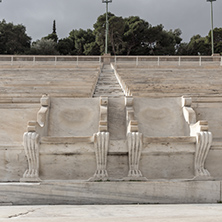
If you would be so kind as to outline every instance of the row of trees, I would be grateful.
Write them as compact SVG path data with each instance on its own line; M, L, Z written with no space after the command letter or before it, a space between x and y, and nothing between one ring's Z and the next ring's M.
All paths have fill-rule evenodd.
M189 43L181 43L177 53L183 55L211 55L211 30L206 37L202 37L198 34L199 35L195 35L191 38ZM214 53L221 54L222 54L222 28L216 28L213 30L214 38Z
M136 16L131 16L127 18L118 17L111 13L109 13L109 31L108 35L109 39L108 44L108 51L115 55L199 55L211 55L211 32L205 37L203 37L196 35L191 38L189 43L182 43L181 33L182 35L181 29L169 30L170 31L164 29L163 25L153 26L146 21ZM53 20L53 26L52 33L35 42L31 42L31 38L26 33L26 28L22 25L15 25L12 23L7 23L4 19L0 24L0 54L40 54L49 55L53 54L68 55L100 55L104 53L105 41L105 29L106 19L105 15L106 14L99 16L96 22L93 26L93 30L89 29L85 30L81 29L77 30L75 29L70 32L68 37L61 39L58 38L56 31L56 22ZM215 53L222 53L222 28L215 28L214 31Z
M162 25L152 27L149 23L137 16L133 16L126 18L118 17L113 14L109 13L109 31L108 35L109 39L108 44L108 51L115 55L156 55L175 54L182 40L180 36L181 32L179 29L166 31ZM73 30L70 32L68 37L58 40L50 35L54 34L54 32L46 37L45 37L33 44L34 49L38 45L46 42L46 40L53 40L55 44L55 48L59 54L66 55L101 55L105 50L105 36L106 16L104 15L99 16L94 26L94 30L89 29L85 30L81 29L77 30Z

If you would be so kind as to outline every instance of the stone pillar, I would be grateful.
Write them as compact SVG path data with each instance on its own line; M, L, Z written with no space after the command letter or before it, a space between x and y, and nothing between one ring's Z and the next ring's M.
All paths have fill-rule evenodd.
M102 58L103 58L103 63L107 65L108 64L110 64L111 60L111 54L104 54Z

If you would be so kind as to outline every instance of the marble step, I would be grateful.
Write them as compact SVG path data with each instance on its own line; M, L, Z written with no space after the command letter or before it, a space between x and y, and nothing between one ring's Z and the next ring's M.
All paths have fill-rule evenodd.
M124 95L116 94L112 94L109 93L105 94L94 94L95 99L97 97L98 97L102 96L107 97L117 98L124 97Z
M61 205L74 204L78 205L87 204L137 204L157 204L200 203L213 203L217 204L221 199L221 181L207 181L159 180L152 180L144 182L132 181L119 181L93 182L69 180L63 181L55 180L53 181L42 181L39 183L4 183L0 184L0 193L1 197L0 204L21 205L54 205L56 204ZM19 221L28 221L24 215ZM111 217L108 221L113 221ZM16 220L16 218L12 218L12 221ZM180 220L171 220L175 222ZM198 212L201 212L199 207ZM119 211L121 212L122 206ZM57 212L58 215L61 212ZM185 216L180 218L186 218Z
M113 70L112 70L110 65L105 65L103 68L98 80L94 93L94 97L104 96L113 97L120 97L124 96L124 94L117 80Z
M123 94L123 92L117 89L111 90L113 89L109 90L96 90L95 93L108 93L117 92Z
M112 93L125 94L119 90L105 90L107 91L103 90L97 90L99 91L95 91L95 93Z

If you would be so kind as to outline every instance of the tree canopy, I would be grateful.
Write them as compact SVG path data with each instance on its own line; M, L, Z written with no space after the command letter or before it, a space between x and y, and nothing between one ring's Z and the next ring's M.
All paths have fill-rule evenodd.
M166 30L162 24L154 26L137 16L132 16L125 18L113 14L109 12L108 15L109 24L108 41L108 52L114 55L211 55L211 31L205 38L197 34L192 37L188 43L182 42L181 36L182 32L179 28L174 30ZM53 21L52 32L31 44L31 38L26 33L26 27L20 24L15 26L13 23L7 23L4 19L0 24L0 54L49 54L72 55L102 55L105 50L106 13L98 17L92 29L83 30L83 29L72 29L67 37L59 39L56 30L56 20ZM214 28L214 43L215 53L222 53L222 28Z
M56 44L58 40L58 37L56 31L56 22L54 19L53 24L52 33L51 33L45 37L42 38L46 39L50 39L54 41Z
M109 31L108 35L109 39L108 46L110 52L115 55L147 55L170 54L175 54L182 40L179 36L183 33L179 29L173 30L168 31L164 29L163 25L153 26L146 21L137 16L131 16L127 18L118 17L111 13L108 14L109 22ZM105 27L106 15L104 14L99 16L96 23L94 25L94 33L96 37L96 43L99 45L101 53L104 52L105 38Z
M187 44L184 43L179 46L178 50L178 54L183 55L211 55L212 51L211 50L211 31L210 31L207 36L203 37L202 36L198 34L193 36ZM222 28L216 28L213 30L214 38L214 52L220 54L222 54Z
M0 22L0 54L25 54L30 49L31 41L31 37L30 37L26 34L26 30L25 26L21 25L22 24L16 25L15 25L12 23L6 23L5 19Z
M214 28L213 32L214 40L214 49L215 53L222 53L222 28ZM209 44L211 41L211 30L206 38L208 40L206 40Z
M37 41L33 43L30 51L30 54L39 55L39 54L42 55L55 55L59 54L57 50L56 49L56 44L53 39L48 39L42 38L41 40L37 40Z

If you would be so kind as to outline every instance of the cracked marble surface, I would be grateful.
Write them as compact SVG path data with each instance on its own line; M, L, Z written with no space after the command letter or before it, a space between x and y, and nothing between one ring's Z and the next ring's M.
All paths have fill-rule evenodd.
M160 222L174 222L178 221L183 222L189 221L190 222L201 222L222 221L222 204L204 204L200 205L196 204L192 204L188 205L83 205L76 205L36 206L0 206L0 222L14 221L31 222L37 221L46 222L59 222L63 221L68 222L74 221L83 222L100 222L104 221L109 222L113 221L118 222L149 222L153 221Z

